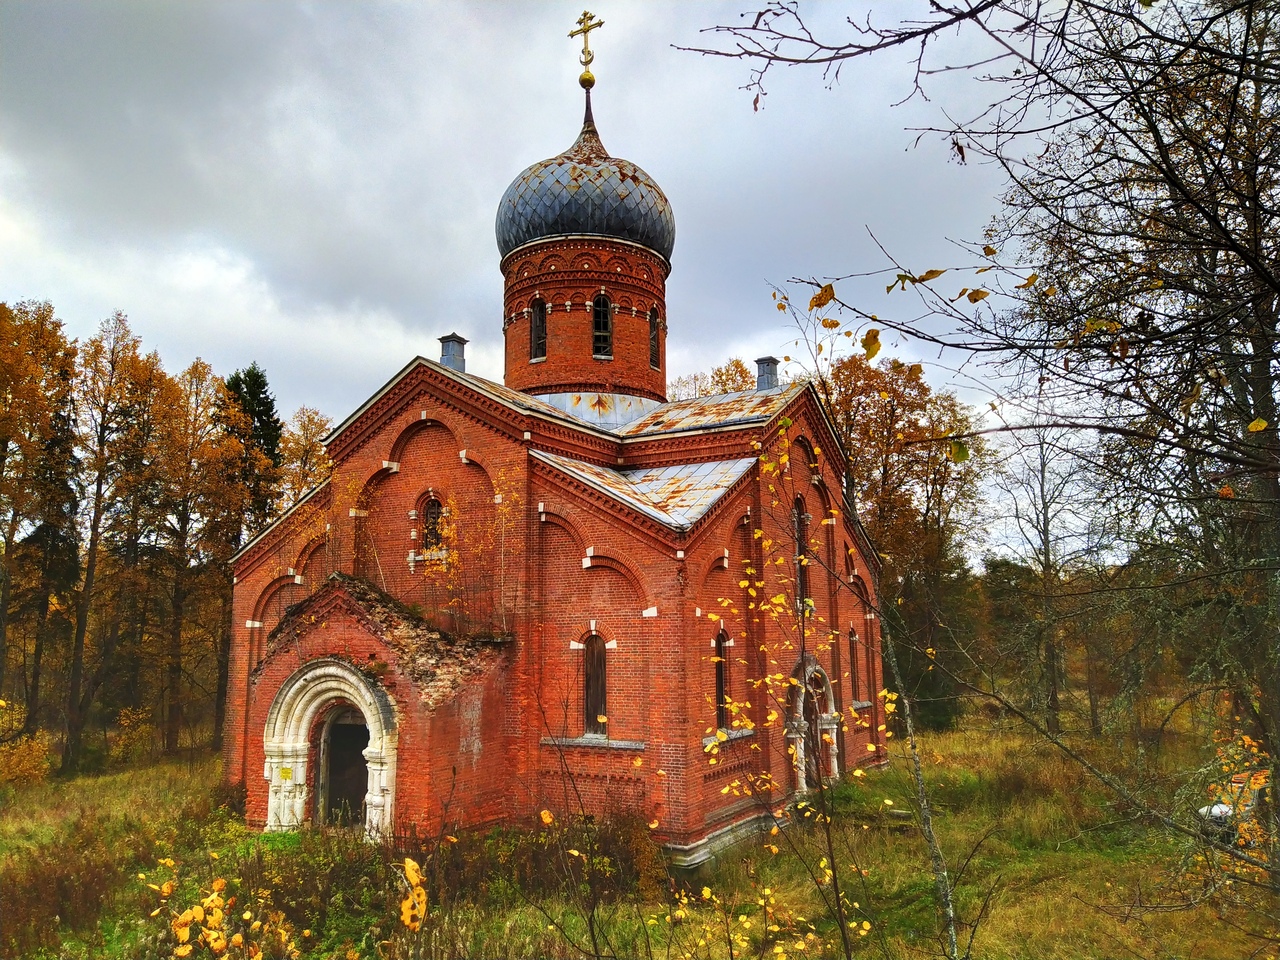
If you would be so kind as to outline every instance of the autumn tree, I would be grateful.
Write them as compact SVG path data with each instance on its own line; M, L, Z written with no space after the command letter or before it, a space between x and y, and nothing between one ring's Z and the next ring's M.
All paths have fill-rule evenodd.
M177 751L187 700L186 689L193 659L187 637L190 599L201 586L216 593L225 588L226 575L219 575L227 567L252 489L238 471L245 452L236 429L225 429L229 389L206 362L197 359L176 380L174 414L165 420L161 439L165 469L162 496L165 516L161 541L169 570L166 651L166 704L163 745L166 752ZM203 630L203 651L215 655L223 634L220 617Z
M87 673L86 653L91 623L99 591L98 574L104 559L103 538L106 520L119 494L118 485L124 478L121 442L128 432L134 408L160 362L155 355L142 356L139 340L119 311L101 325L98 333L83 346L76 384L77 412L77 451L82 463L81 481L85 489L80 515L82 568L75 598L75 621L69 658L65 713L66 732L62 762L63 772L75 772L79 765L83 732L94 697L115 653L109 633L97 653L97 667Z
M933 669L939 655L945 659L969 628L964 618L972 585L963 552L975 522L981 494L980 476L989 458L982 442L954 448L950 438L973 429L972 415L953 394L933 390L925 380L922 366L890 358L872 363L877 350L835 354L838 336L819 353L822 342L812 346L819 388L848 456L846 481L859 515L884 563L880 591L889 626L905 644L901 654L910 694L918 701L920 721L926 725L949 726L958 711L957 689L946 672ZM836 354L828 364L819 361Z
M297 409L284 426L280 441L281 495L285 507L291 506L313 488L328 478L332 465L325 451L324 440L332 430L332 420L313 408L302 406Z
M754 389L756 385L756 379L742 359L734 357L728 360L725 364L715 367L708 373L699 371L679 377L669 383L667 392L669 400L691 399Z

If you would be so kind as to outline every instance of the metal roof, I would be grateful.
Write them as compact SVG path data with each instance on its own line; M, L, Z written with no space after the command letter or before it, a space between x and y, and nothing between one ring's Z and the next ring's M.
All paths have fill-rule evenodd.
M740 425L753 422L762 422L771 418L804 389L803 382L766 390L754 390L668 402L642 417L632 421L615 430L616 435L629 438L648 435Z
M613 497L646 516L676 530L689 530L756 462L756 458L747 458L646 468L612 469L541 451L530 451L533 457Z

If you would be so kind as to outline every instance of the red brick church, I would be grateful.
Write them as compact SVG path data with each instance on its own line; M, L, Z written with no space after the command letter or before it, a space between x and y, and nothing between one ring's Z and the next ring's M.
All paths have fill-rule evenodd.
M540 811L641 814L678 863L697 863L793 795L874 758L882 747L875 555L843 492L843 455L811 385L778 385L775 360L763 358L754 391L668 402L665 346L669 321L665 292L674 243L674 217L665 195L643 169L607 154L591 116L589 71L582 133L566 152L521 172L499 202L497 236L504 287L505 376L502 385L465 372L464 339L445 335L440 361L416 357L333 431L327 442L333 475L248 544L235 559L234 634L226 726L225 776L246 786L249 820L271 831L347 817L378 831L535 822ZM776 786L764 796L741 789L763 775Z

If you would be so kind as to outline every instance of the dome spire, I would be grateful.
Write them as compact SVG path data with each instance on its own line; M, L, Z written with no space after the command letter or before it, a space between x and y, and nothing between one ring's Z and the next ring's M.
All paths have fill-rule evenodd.
M589 47L589 32L604 25L603 21L596 20L591 12L584 10L583 14L577 21L578 29L570 31L569 37L583 36L583 50L579 57L580 63L584 69L579 79L579 83L587 93L587 103L586 114L587 122L591 121L590 100L590 91L596 81L590 70L590 66L594 60L594 54Z

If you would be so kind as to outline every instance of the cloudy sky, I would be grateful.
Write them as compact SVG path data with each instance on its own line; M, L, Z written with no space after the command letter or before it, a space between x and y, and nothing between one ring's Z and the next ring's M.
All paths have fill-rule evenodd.
M576 42L567 38L583 2L251 2L80 2L0 0L0 300L50 299L72 335L84 337L117 308L174 372L201 355L224 374L256 360L265 368L283 414L306 402L339 420L415 355L439 356L438 336L454 330L469 338L468 371L501 378L501 287L493 219L503 189L527 164L563 151L576 137L582 110ZM677 238L668 290L670 376L788 349L788 332L770 299L771 285L798 276L841 275L885 266L870 233L915 270L956 261L948 240L977 238L995 208L996 176L989 168L951 163L944 145L906 131L938 118L936 102L891 106L910 90L906 54L856 65L830 90L817 73L795 70L773 76L762 110L753 112L745 64L675 50L703 42L699 29L735 20L750 4L603 0L592 9L607 25L593 34L596 118L607 149L642 166L661 184L676 212ZM885 296L883 279L840 289L870 312L910 311L909 301ZM908 345L887 344L887 351L913 355ZM825 4L818 15L829 16L845 5Z

